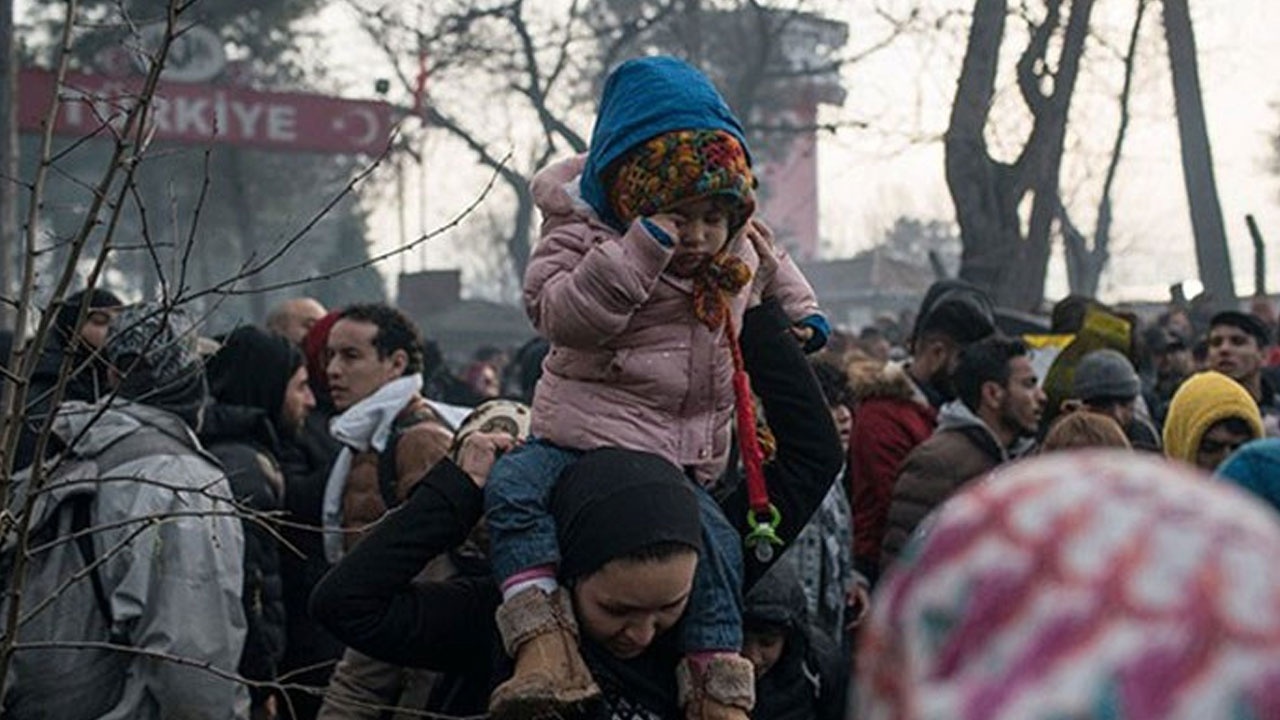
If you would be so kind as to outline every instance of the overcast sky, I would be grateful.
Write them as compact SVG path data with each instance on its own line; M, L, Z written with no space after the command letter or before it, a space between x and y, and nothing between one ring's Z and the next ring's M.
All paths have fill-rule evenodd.
M846 257L873 244L898 215L954 219L944 179L941 142L962 56L970 0L810 0L810 5L850 24L850 49L864 48L882 38L886 27L870 10L874 5L900 18L913 6L923 4L932 17L950 9L960 11L940 31L907 35L883 51L847 68L848 99L844 107L827 111L827 120L869 122L869 129L847 127L819 138L821 236L825 257ZM1270 267L1280 267L1280 182L1270 169L1275 162L1269 139L1280 130L1280 64L1274 58L1276 28L1280 27L1280 0L1190 0L1200 51L1200 68L1219 188L1240 293L1252 290L1252 253L1243 215L1254 212L1272 247ZM1116 186L1113 260L1101 284L1104 299L1161 298L1168 283L1196 274L1158 2L1147 14L1129 142ZM1093 23L1095 36L1075 98L1063 184L1077 224L1091 229L1098 188L1114 130L1121 71L1118 59L1108 58L1106 44L1122 49L1136 1L1097 0ZM473 198L488 175L473 167L471 156L437 130L422 140L428 165L406 173L406 228L409 234L440 225ZM328 59L334 88L351 97L369 97L373 79L385 73L378 53L363 44L343 3L333 3L311 26L319 31L308 50ZM400 270L465 265L469 249L456 234L433 241L429 247L381 267L391 281ZM381 197L365 196L374 211L375 246L379 250L391 249L400 238L400 214L389 169L382 168ZM1059 253L1055 253L1047 293L1051 299L1066 294L1066 283ZM1003 121L1004 143L1015 147L1020 127L1016 121ZM590 129L590 117L575 122L584 135ZM561 0L540 0L537 7L544 10ZM520 151L519 132L512 132L512 147ZM30 1L18 0L19 18Z
M844 107L827 112L828 119L870 122L870 129L845 128L820 138L821 232L826 257L845 257L872 245L898 215L951 219L955 216L945 185L941 144L969 21L961 14L944 31L908 37L846 70L849 97ZM1280 268L1280 182L1270 169L1274 159L1269 140L1280 128L1280 63L1275 62L1275 28L1280 27L1280 3L1276 0L1191 0L1200 53L1200 68L1219 188L1240 293L1252 291L1252 249L1244 221L1245 212L1255 214L1272 247L1270 268ZM1160 299L1172 281L1197 276L1158 2L1146 13L1129 140L1116 184L1113 259L1100 290L1106 299ZM1098 191L1117 120L1116 100L1122 75L1118 57L1108 58L1104 40L1117 52L1123 49L1136 3L1108 0L1096 2L1091 58L1077 89L1063 183L1078 225L1091 229ZM425 143L435 154L427 168L427 226L433 226L457 209L482 178L478 174L467 184L458 164L468 157L437 136ZM883 36L884 25L867 12L874 0L848 0L827 5L833 16L850 23L851 47L864 48ZM445 240L408 259L408 268L456 266L460 261L459 249ZM1055 251L1047 293L1051 299L1067 293L1060 254ZM388 207L377 216L384 247L396 237L396 213ZM970 0L924 0L931 12L971 8ZM899 17L920 0L879 0L873 3ZM410 177L410 227L416 228L415 182ZM1016 140L1018 123L1002 124Z

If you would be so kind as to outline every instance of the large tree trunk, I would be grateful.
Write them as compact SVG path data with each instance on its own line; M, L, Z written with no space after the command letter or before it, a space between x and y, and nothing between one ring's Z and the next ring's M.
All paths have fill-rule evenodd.
M1222 212L1216 188L1210 144L1200 88L1195 40L1187 0L1164 0L1164 23L1171 67L1180 139L1182 164L1190 209L1200 278L1216 306L1234 302L1236 295Z
M1061 22L1063 0L1048 0L1045 20L1032 30L1032 37L1018 64L1018 83L1023 98L1035 117L1032 131L1018 159L1012 164L996 162L988 151L984 135L994 95L1000 51L1008 9L1006 0L976 0L968 43L945 143L947 182L953 198L964 244L960 275L987 291L997 305L1034 312L1042 301L1050 249L1051 233L1059 204L1058 181L1070 104L1087 33L1093 0L1074 0L1056 61L1050 62L1051 43ZM1027 195L1032 194L1031 211L1024 237L1019 209ZM1045 92L1043 79L1052 71L1052 90Z
M982 288L991 289L1002 285L1004 267L1020 240L1016 202L1011 208L1003 202L1006 194L1000 187L1008 185L1009 168L992 160L988 152L984 132L992 102L1007 8L1005 0L978 0L975 4L969 37L945 141L945 167L948 186L954 202L963 242L960 276Z

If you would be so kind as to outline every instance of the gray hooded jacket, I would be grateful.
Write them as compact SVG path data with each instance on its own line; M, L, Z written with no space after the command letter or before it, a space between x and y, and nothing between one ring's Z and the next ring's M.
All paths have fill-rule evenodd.
M20 643L109 643L128 646L124 651L97 646L18 650L13 657L0 716L16 718L151 720L170 718L221 720L247 717L248 696L244 687L201 668L156 658L171 656L234 674L243 648L245 624L241 603L243 540L241 520L228 513L231 494L225 475L203 451L185 424L172 414L144 405L120 402L97 415L95 406L70 402L60 409L53 429L72 451L56 468L32 508L32 534L46 543L33 543L22 592ZM76 541L49 542L72 535L75 504L87 505L93 556L100 564L95 575L72 578L86 568L85 552ZM13 511L21 511L28 489L26 475L17 477ZM4 537L6 559L14 556L16 537Z

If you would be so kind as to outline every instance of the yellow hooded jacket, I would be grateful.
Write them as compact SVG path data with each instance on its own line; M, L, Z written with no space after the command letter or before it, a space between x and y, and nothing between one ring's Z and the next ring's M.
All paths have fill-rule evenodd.
M1206 432L1219 421L1235 417L1245 420L1253 431L1255 439L1265 436L1259 406L1245 388L1227 376L1212 370L1194 375L1186 380L1173 396L1163 430L1163 441L1167 456L1194 464L1201 440Z

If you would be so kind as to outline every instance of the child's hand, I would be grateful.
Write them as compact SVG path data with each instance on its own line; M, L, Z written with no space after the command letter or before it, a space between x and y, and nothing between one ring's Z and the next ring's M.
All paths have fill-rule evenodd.
M814 328L808 325L795 324L791 326L790 331L792 334L802 346L806 346L813 337L815 333Z
M499 456L520 444L518 440L507 432L475 432L466 436L456 454L456 463L460 469L467 473L478 488L484 488L489 473Z
M666 233L672 245L678 246L680 228L683 221L682 216L672 213L659 213L647 217L648 220Z

